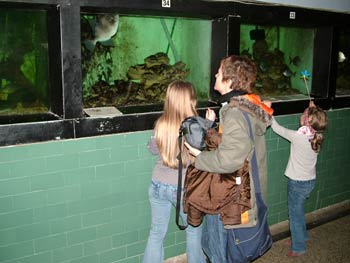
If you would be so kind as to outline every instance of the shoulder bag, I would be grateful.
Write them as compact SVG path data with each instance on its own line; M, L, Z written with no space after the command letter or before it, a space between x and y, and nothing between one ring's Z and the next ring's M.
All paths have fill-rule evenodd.
M230 229L227 230L227 256L228 262L241 263L249 262L263 255L272 245L272 238L267 220L267 207L262 198L260 187L259 176L256 154L254 150L251 162L252 168L252 174L255 190L257 214L257 222L255 226ZM242 111L247 121L251 140L254 141L254 139L251 124L248 114Z

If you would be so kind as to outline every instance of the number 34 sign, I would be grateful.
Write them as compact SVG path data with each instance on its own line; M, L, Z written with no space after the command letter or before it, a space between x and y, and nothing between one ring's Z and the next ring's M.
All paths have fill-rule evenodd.
M171 0L161 0L162 2L162 7L165 8L170 8L171 6Z

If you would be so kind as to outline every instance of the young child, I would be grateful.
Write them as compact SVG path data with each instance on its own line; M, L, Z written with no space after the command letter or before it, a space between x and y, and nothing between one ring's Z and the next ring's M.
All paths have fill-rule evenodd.
M271 126L274 132L291 142L291 146L289 160L284 174L288 177L288 205L290 226L291 238L291 249L287 255L291 257L299 256L306 253L306 241L308 238L306 227L304 211L304 203L314 188L316 176L316 167L317 157L323 141L323 133L327 126L328 122L326 114L322 109L316 106L310 101L309 107L305 110L300 119L301 127L296 131L287 129L279 125L274 118Z
M146 247L144 254L143 263L162 263L164 260L164 253L163 242L167 231L171 213L171 209L176 206L177 198L178 174L178 161L177 157L179 152L178 139L180 125L185 118L197 115L196 107L197 101L195 91L192 85L188 82L178 80L169 84L164 103L164 112L156 122L153 135L149 142L149 149L152 154L158 155L158 159L153 170L152 181L149 190L149 198L151 206L151 227ZM205 263L205 257L201 245L201 227L193 227L189 224L186 230L186 245L187 259L189 263ZM183 151L181 154L184 168L181 174L186 174L186 170L191 158L186 147L182 147ZM183 211L182 204L180 214L183 222L187 222L187 216Z

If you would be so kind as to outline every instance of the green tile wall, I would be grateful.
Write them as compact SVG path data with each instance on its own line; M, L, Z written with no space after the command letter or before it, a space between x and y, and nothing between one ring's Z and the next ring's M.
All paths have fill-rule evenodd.
M146 146L151 131L146 131L80 139L31 144L0 148L0 262L9 263L106 263L110 262L127 263L140 263L148 234L150 223L150 210L147 194L154 158L149 153ZM350 189L347 173L350 169L350 109L328 111L330 123L323 149L319 157L317 186L306 205L308 212L349 199ZM286 188L286 179L283 175L289 153L289 143L277 136L269 128L266 138L268 152L269 180L268 202L270 225L287 219ZM184 232L179 231L173 221L169 228L165 243L166 258L185 253L185 237ZM292 128L297 128L299 115L276 117L280 123Z

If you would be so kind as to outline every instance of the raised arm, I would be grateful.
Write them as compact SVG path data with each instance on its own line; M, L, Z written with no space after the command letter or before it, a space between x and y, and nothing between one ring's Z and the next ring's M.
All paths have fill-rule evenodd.
M274 117L273 116L271 126L274 132L281 136L282 137L290 141L292 141L293 138L296 132L296 131L288 129L284 127L279 124L278 123Z

